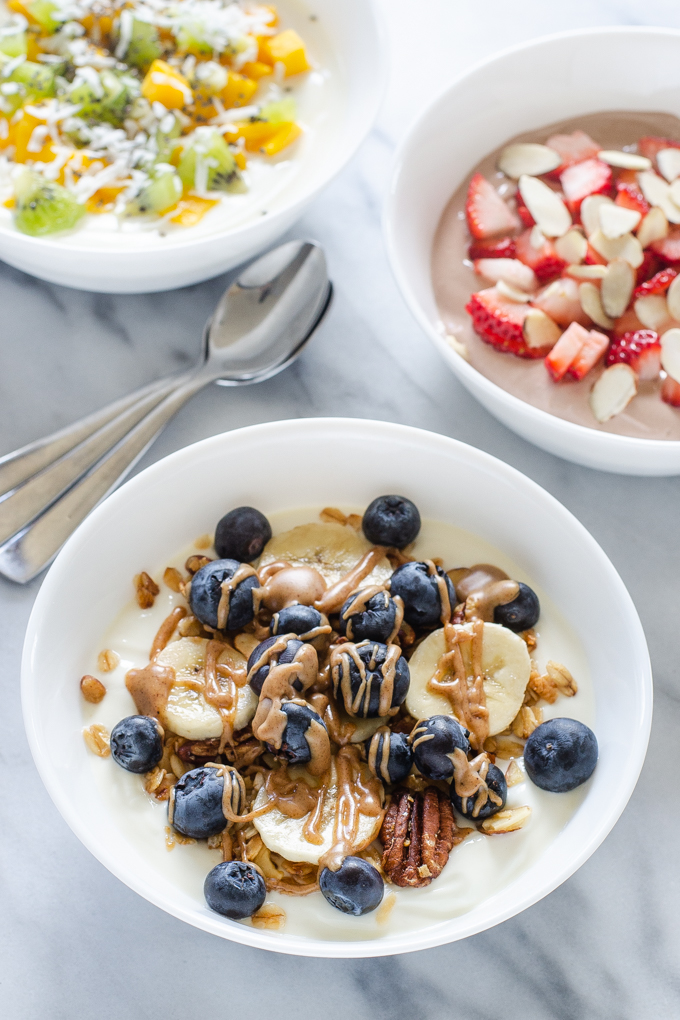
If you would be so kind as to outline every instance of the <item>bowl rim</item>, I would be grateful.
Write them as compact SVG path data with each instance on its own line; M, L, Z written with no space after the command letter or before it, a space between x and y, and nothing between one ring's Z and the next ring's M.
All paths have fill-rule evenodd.
M556 498L524 474L487 453L450 437L399 424L361 419L327 417L292 419L248 426L199 441L164 457L126 482L95 509L65 544L44 580L30 616L22 653L21 692L24 725L34 762L51 799L70 828L92 855L123 883L159 908L199 929L251 947L300 956L324 958L360 958L393 955L443 945L483 931L514 916L543 898L570 877L602 843L620 816L634 790L646 753L651 725L653 695L651 666L643 628L630 595L610 559L583 525ZM274 936L254 928L197 913L173 902L173 898L150 887L91 834L82 814L70 807L47 751L42 748L38 724L39 702L35 695L33 660L43 617L58 599L81 543L106 515L125 510L126 497L202 454L223 453L225 444L239 443L242 437L263 442L284 430L292 441L298 435L304 436L309 427L365 437L367 430L394 443L416 444L440 451L526 491L577 537L589 554L596 559L610 581L638 657L636 679L640 712L620 783L579 849L566 867L508 903L492 917L465 923L466 914L455 918L461 929L452 936L443 931L449 920L419 930L391 935L379 940L327 941L282 933ZM501 895L524 877L525 871L501 891Z
M401 294L412 315L443 356L454 373L481 390L492 401L514 416L519 414L539 432L547 423L564 437L573 437L583 444L596 435L601 446L611 445L613 452L630 451L652 453L680 452L680 440L647 439L602 431L575 423L544 410L508 392L485 376L449 347L443 337L435 328L413 292L408 277L401 264L395 214L401 174L412 148L415 135L439 105L447 102L461 83L483 71L504 58L567 39L578 39L584 36L642 35L655 36L674 36L680 40L680 29L667 29L655 26L617 25L573 29L552 33L507 47L475 63L442 89L410 123L394 154L389 185L382 216L383 230L390 266Z
M389 71L389 62L386 24L378 6L378 0L361 0L374 32L376 41L375 64L372 77L375 83L368 96L368 111L364 115L364 126L353 142L321 177L315 187L265 217L249 219L233 227L227 227L202 236L185 238L181 233L158 239L161 243L141 249L139 254L150 255L189 250L226 240L239 240L264 219L269 226L283 219L297 218L300 211L317 197L349 163L372 130L386 93ZM104 241L89 245L72 243L67 246L60 243L60 237L35 237L0 224L0 238L10 244L16 241L25 245L28 252L32 248L99 257L104 256L119 260L137 252L134 243L135 233L130 233L130 244L113 251L109 250Z

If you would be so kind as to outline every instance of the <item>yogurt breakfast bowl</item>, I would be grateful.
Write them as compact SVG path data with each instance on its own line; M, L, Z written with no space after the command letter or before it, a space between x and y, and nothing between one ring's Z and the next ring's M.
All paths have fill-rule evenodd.
M669 223L659 207L654 186L671 189L656 160L656 153L680 140L676 93L667 88L662 69L680 38L676 33L642 29L601 29L559 35L507 51L467 74L432 105L412 130L399 153L385 223L392 264L409 305L463 383L498 417L532 442L576 462L606 470L645 474L673 474L680 467L680 415L673 404L677 382L668 372L659 340L675 324L662 289L646 281L665 268L669 286L677 271L656 250L670 251L677 217L674 204L668 204ZM474 190L488 195L504 223L473 224L472 239L456 253L467 232L461 194L466 190L469 210L475 206ZM504 327L525 320L527 343L501 344L489 303L498 303ZM542 217L533 198L528 199L550 237L549 241L523 199L530 192L559 214L560 224ZM642 369L627 346L636 331L654 358ZM663 229L648 238L640 223L653 206L651 221L663 219ZM588 142L587 151L557 154L562 140ZM509 157L550 156L550 165L508 163ZM624 225L607 222L604 243L598 212L602 206ZM507 238L504 262L493 262L499 251L490 250L501 237ZM609 385L625 382L626 394L612 400ZM656 69L651 76L636 76L640 60ZM628 191L641 195L640 209L633 212ZM659 330L651 337L635 310ZM561 365L566 350L573 344L573 363ZM492 97L502 87L503 103L494 105ZM619 255L629 236L628 262ZM498 276L504 264L515 282ZM443 119L451 124L450 134L439 130ZM670 333L665 342L680 342L679 333ZM587 76L576 72L582 65L593 69ZM653 159L643 156L653 142ZM649 204L639 185L649 188ZM533 293L522 306L527 287Z
M322 420L259 426L205 441L152 467L124 487L91 516L59 557L39 596L28 633L24 666L24 708L31 746L48 789L76 833L106 866L149 900L205 930L252 945L304 955L372 956L437 945L482 930L537 900L575 870L602 841L628 800L644 756L651 710L649 664L639 621L618 577L598 547L568 513L532 483L492 459L451 440L410 429L371 422ZM589 782L568 794L547 793L524 780L508 789L506 810L532 806L531 820L522 830L493 835L477 832L454 848L441 874L423 889L386 883L384 900L391 908L355 917L333 909L318 891L295 899L271 889L265 907L286 917L279 931L225 918L209 909L202 896L206 874L221 860L219 848L200 841L166 850L167 801L153 802L139 777L90 752L80 732L96 723L108 730L135 710L125 680L126 671L148 665L149 640L180 595L161 580L168 565L183 574L186 557L206 555L193 542L212 530L225 507L257 505L271 522L275 537L290 559L290 528L316 521L323 507L362 511L375 493L402 489L417 505L424 521L412 553L418 557L442 556L447 566L489 562L535 589L541 602L536 658L564 662L578 683L578 695L546 707L546 715L579 718L596 732L601 757ZM142 611L131 599L133 577L144 563L159 584L154 606ZM83 674L95 674L108 690L100 704L85 703L77 685ZM353 468L338 479L326 451L340 442ZM285 451L293 449L306 467L294 480L284 465ZM369 543L347 523L336 525L364 551ZM226 505L223 464L230 464ZM251 475L253 459L262 467L261 479ZM99 597L83 600L80 593L95 590ZM166 650L182 646L177 634ZM259 834L272 846L264 825ZM411 657L412 679L419 670ZM117 653L103 662L101 652Z
M135 0L135 4L86 0L69 6L53 2L48 12L10 0L0 38L0 258L58 283L111 292L160 290L195 282L231 267L277 239L353 153L372 123L383 88L381 41L370 4L335 5L322 2L309 11L301 0L287 0L278 8L244 0L219 0L217 5L199 0Z

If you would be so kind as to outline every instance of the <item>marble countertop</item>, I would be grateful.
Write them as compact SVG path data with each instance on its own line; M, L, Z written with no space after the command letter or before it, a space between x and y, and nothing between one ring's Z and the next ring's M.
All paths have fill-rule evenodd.
M193 441L243 425L282 418L328 415L367 416L419 426L466 441L510 463L548 489L584 523L616 564L638 607L649 641L656 686L655 722L646 766L629 806L609 838L577 874L548 897L510 922L460 943L391 959L332 961L290 958L242 947L194 930L141 899L116 880L86 851L57 814L35 771L24 736L19 703L19 663L24 631L39 582L23 587L0 581L0 661L2 665L0 838L2 923L0 937L0 1002L14 1020L141 1017L166 1020L258 1014L288 1020L301 1015L380 1020L465 1017L514 1020L596 1020L680 1017L680 971L676 953L680 913L678 796L664 774L680 728L680 690L677 671L677 580L679 569L677 479L640 479L598 473L561 461L525 443L488 415L456 381L412 320L390 275L381 238L380 211L394 147L406 125L434 93L470 64L510 44L567 28L608 24L680 25L680 7L672 0L571 0L566 4L489 0L483 6L459 0L379 0L387 25L393 61L390 89L377 126L353 162L309 211L290 236L312 236L326 245L337 299L319 335L292 369L267 383L240 390L208 388L186 406L139 465L143 466ZM220 279L173 293L119 297L83 293L46 284L0 264L0 454L9 451L196 357L203 324L225 282Z

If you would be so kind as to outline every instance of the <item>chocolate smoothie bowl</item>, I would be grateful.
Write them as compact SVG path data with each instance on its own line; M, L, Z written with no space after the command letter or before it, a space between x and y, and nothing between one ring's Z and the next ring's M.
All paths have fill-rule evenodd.
M680 33L630 29L598 29L554 36L508 51L470 71L433 102L413 128L398 153L386 213L386 239L394 272L407 303L457 377L487 409L526 439L577 463L605 470L647 475L680 473L680 211L680 89L668 87L662 69L680 53Z

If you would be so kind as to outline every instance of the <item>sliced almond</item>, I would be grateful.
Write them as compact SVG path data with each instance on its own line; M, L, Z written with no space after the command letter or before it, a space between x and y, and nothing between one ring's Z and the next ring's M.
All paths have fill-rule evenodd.
M662 175L669 183L674 181L680 174L680 148L667 148L659 151L656 156L657 165Z
M561 335L561 329L545 312L537 308L530 308L523 324L523 333L527 345L532 348L553 347Z
M613 205L613 201L607 196L597 194L588 196L582 202L580 208L580 217L587 236L589 236L600 229L600 223L599 212L601 207L606 204Z
M525 775L523 770L517 760L513 758L510 762L506 771L505 776L506 783L509 788L525 781Z
M498 164L500 170L511 178L518 179L523 175L539 176L557 168L563 160L556 151L544 145L533 143L515 143L504 148L500 156Z
M665 372L676 382L680 382L680 328L675 327L664 332L660 339L662 351L661 356L661 365Z
M529 294L507 283L504 279L500 279L496 285L497 291L506 298L514 302L519 303L529 302L530 298Z
M546 236L543 233L538 225L534 225L531 229L529 240L531 245L534 249L539 250L544 246L547 240Z
M606 314L613 319L619 318L628 307L635 285L635 274L631 266L625 260L617 259L608 264L607 273L602 280L600 296L603 308Z
M505 809L484 820L481 825L481 830L487 834L499 834L515 831L523 827L528 821L531 815L531 807L527 805L518 807Z
M603 234L610 239L616 239L634 230L641 220L641 212L613 204L601 204L599 211L600 226Z
M558 256L569 264L577 264L582 262L586 255L588 246L586 238L580 230L576 228L572 228L565 234L556 240L554 244L555 250Z
M643 219L637 232L637 237L643 248L648 247L653 241L662 239L668 235L669 230L669 226L667 218L663 210L657 207L652 207Z
M670 285L666 293L666 299L668 311L671 318L676 321L680 322L680 276L676 276Z
M575 279L590 280L603 279L607 273L607 266L599 264L589 265L591 264L583 264L579 265L569 265L564 272Z
M601 423L608 421L614 416L624 410L627 405L637 392L637 378L635 372L628 364L618 363L607 368L598 379L592 389L589 400L591 409L596 419Z
M502 280L511 286L523 291L535 291L539 285L533 270L518 259L502 258L487 258L476 260L474 264L475 272L496 284Z
M605 312L603 307L599 288L594 284L590 282L583 282L579 288L579 299L583 310L590 319L604 329L609 330L613 328L614 322Z
M627 152L616 150L601 150L598 154L597 158L611 166L641 171L651 169L652 163L650 159L636 153Z
M572 226L571 216L560 196L536 176L522 175L519 180L519 189L522 197L533 218L545 236L551 238L563 236Z
M615 239L608 238L599 230L589 236L589 244L608 262L618 259L622 259L628 262L633 268L637 268L642 263L644 256L642 246L637 238L629 233Z
M666 299L664 295L647 295L638 298L634 304L634 312L642 324L647 328L658 332L662 327L668 323L671 317L668 308Z
M638 180L645 199L653 206L661 208L670 223L680 223L680 207L672 199L669 184L661 177L652 171L644 171L638 174Z
M669 184L669 190L671 198L674 204L680 206L680 179L678 179Z

